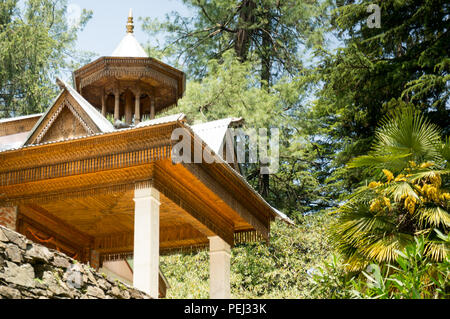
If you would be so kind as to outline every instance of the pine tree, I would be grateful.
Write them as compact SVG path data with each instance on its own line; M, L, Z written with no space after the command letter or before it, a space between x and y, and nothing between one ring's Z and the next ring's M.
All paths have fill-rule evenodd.
M344 190L350 191L365 178L360 170L349 172L342 168L352 157L364 154L368 151L377 124L384 116L402 108L405 103L413 102L430 120L441 128L445 137L450 133L450 106L449 102L450 41L449 28L450 5L448 1L438 0L419 1L415 0L353 1L338 1L331 17L332 24L331 31L342 44L334 51L322 49L317 51L317 57L320 61L317 70L317 80L321 86L311 117L318 122L320 130L315 133L319 138L318 143L330 162L329 169L333 172L330 191L340 193ZM367 23L372 12L368 6L375 4L380 8L381 17L379 29Z
M22 3L17 0L0 1L0 117L8 117L43 112L49 105L57 92L57 88L54 82L54 78L74 63L78 62L82 57L77 55L74 49L74 45L77 38L77 33L89 19L92 13L84 11L78 25L69 26L67 19L67 2L63 0L54 1L46 0L28 0Z

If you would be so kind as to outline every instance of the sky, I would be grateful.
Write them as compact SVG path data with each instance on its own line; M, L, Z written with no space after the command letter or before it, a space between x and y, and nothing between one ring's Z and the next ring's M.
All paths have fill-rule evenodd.
M141 30L142 23L138 17L148 17L164 19L165 15L173 11L176 11L183 15L189 15L190 11L180 0L75 0L68 0L68 16L75 16L80 14L82 9L93 10L93 15L82 32L79 33L77 45L78 50L93 52L100 56L109 56L114 50L126 33L126 27L127 19L130 8L133 9L134 22L135 26L134 32L137 39L141 44L147 43L151 39Z

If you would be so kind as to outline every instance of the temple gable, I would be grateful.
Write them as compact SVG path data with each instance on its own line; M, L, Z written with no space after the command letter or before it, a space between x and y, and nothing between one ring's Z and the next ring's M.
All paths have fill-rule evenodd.
M78 137L113 131L115 129L109 121L70 86L58 80L60 85L63 90L58 97L55 102L42 116L31 131L24 145L34 145L43 143L60 141Z
M66 139L88 135L90 130L86 123L83 123L83 120L75 115L69 107L65 105L62 105L56 118L43 133L43 135L40 141L41 143L64 140Z

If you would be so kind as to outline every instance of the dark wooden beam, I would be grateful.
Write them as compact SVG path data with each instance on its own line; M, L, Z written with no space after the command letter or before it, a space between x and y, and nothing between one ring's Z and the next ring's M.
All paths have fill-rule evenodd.
M23 205L19 206L19 219L21 214L22 215L33 221L37 223L41 226L45 228L68 241L76 244L82 247L88 247L92 245L94 241L94 238L76 229L76 228L53 215L43 208L36 205L31 204L29 205Z

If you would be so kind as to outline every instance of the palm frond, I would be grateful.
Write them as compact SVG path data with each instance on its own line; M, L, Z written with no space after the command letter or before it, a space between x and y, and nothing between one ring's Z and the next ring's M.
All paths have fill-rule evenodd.
M450 173L450 169L446 169L442 170L429 170L415 173L411 174L412 175L408 177L408 181L412 183L416 182L419 180L427 178L431 178L437 175L449 175Z
M441 131L439 127L431 123L421 114L412 110L409 110L401 114L397 114L394 118L389 117L385 117L375 134L375 140L372 150L368 155L355 159L350 164L355 167L378 165L384 163L389 167L399 167L403 162L405 168L409 160L413 160L418 162L431 161L438 163L443 163L443 154L440 150L441 144Z
M448 252L449 248L447 244L445 243L440 242L428 241L425 245L425 255L431 259L432 260L437 262L442 261L448 258Z
M405 162L405 158L409 158L412 154L408 152L403 153L405 154L395 154L376 156L378 155L368 155L360 156L354 159L347 164L348 168L372 167L376 167L377 168L381 167L385 168L387 163L391 166L395 166L399 168L403 167Z
M441 153L442 157L445 159L447 166L447 168L450 168L450 137L447 137L442 146Z
M408 110L398 115L393 118L387 117L382 121L382 127L376 132L375 145L375 152L379 154L404 154L408 149L416 161L421 162L433 160L439 163L442 159L441 152L437 149L441 144L441 131L438 126L429 122L424 115L416 111Z
M450 228L450 214L439 206L434 207L429 207L418 209L415 213L414 217L418 219L421 226L423 227L426 225L433 227L440 227L442 226Z
M416 192L414 188L407 182L395 182L389 184L385 186L384 190L384 194L393 198L395 202L400 202L403 198L407 197L411 197L417 199L415 200L419 200L419 197Z

